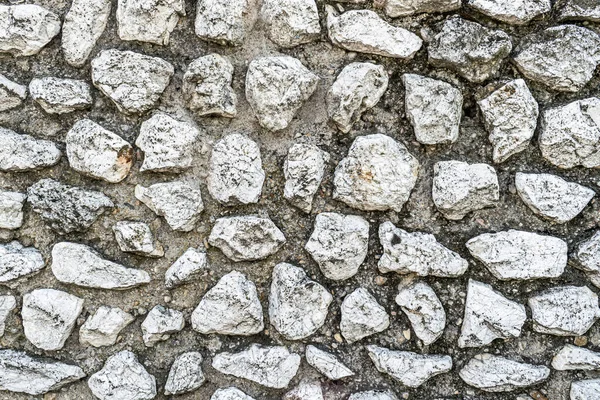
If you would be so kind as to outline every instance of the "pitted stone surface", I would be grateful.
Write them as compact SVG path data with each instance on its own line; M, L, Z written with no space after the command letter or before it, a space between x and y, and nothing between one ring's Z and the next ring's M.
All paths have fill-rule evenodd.
M467 0L466 4L476 10L486 15L503 22L511 24L520 25L526 24L531 20L545 13L551 12L552 4L550 0Z
M16 298L11 295L2 295L0 298L0 339L4 334L7 320L11 312L15 309L16 305ZM1 388L1 383L0 386Z
M217 389L213 394L209 400L255 400L255 399L247 395L240 390L234 387L227 388Z
M79 340L81 344L94 346L95 347L111 346L116 343L120 332L135 320L134 316L117 307L100 306L93 315L90 316L81 327L79 331Z
M125 221L124 220L116 223L112 228L118 245L121 251L134 253L135 254L150 257L161 257L165 254L162 245L155 239L153 234L148 225L142 222L136 221Z
M184 317L182 312L159 305L157 305L150 311L141 325L141 329L143 334L143 340L146 346L150 347L154 346L157 342L168 340L171 336L173 334L182 330L185 324Z
M0 171L26 171L49 167L58 163L61 156L61 152L55 143L51 141L42 139L37 139L29 135L17 133L9 129L0 127Z
M341 314L340 329L343 336L349 344L364 338L386 330L390 324L390 319L385 309L380 305L372 294L367 289L360 287L345 297L341 305Z
M595 398L600 396L600 379L590 379L588 380L574 381L571 385L570 396L570 400L586 400Z
M332 380L338 380L355 375L354 372L336 358L335 356L312 345L306 346L306 361L313 367L328 378Z
M314 0L264 0L261 11L261 18L266 27L267 36L275 43L281 47L285 48L289 48L314 41L318 39L321 31L317 6Z
M177 395L193 391L200 387L204 383L206 379L202 370L201 365L203 360L202 355L198 352L188 352L182 354L176 358L171 367L165 386L165 395Z
M389 391L376 391L372 390L374 391L369 391L354 393L350 396L348 400L398 400L398 398L393 392Z
M41 270L45 265L44 260L40 252L35 247L24 247L19 241L13 241L5 244L0 244L0 283L8 282L29 275L33 274Z
M584 20L597 22L600 21L600 4L593 0L565 0L559 4L558 13L559 18L565 20Z
M23 207L27 196L23 193L0 190L0 229L8 229L13 230L21 227L24 219Z
M318 382L312 382L302 381L298 386L285 394L282 398L282 400L324 400L324 399L320 383Z
M586 272L593 273L600 273L600 231L596 231L592 237L578 244L572 258L576 267Z
M32 79L29 85L29 91L30 95L47 113L54 114L63 114L90 107L93 101L91 94L89 85L84 81L71 79L50 77Z
M255 0L198 0L196 8L195 31L196 35L202 39L224 45L239 46L243 44L247 34L251 29L254 22L254 18L252 18L253 9L256 5Z
M384 0L381 2L387 16L394 18L407 16L416 14L427 13L447 12L459 9L461 6L461 0Z
M552 360L552 367L556 370L562 371L569 370L600 370L600 354L591 350L568 344L567 344L558 352Z
M325 175L325 169L330 157L328 153L313 145L303 144L294 144L288 149L287 157L284 163L283 170L285 178L284 197L293 205L305 212L310 213L312 209L314 197L318 190Z
M443 305L432 288L424 282L418 281L413 282L404 282L400 283L395 301L401 308L408 318L417 337L422 340L424 345L429 345L436 341L443 333L446 325L446 314Z
M203 274L207 272L209 266L206 252L190 247L171 265L165 273L165 286L170 289L198 279Z
M0 74L0 112L5 111L16 108L21 105L27 96L27 87L19 84L9 79L5 75Z
M53 12L41 6L32 4L20 4L16 5L0 5L0 53L9 53L15 56L31 56L37 54L44 47L60 32L61 24L59 16Z
M116 12L116 17L118 25L118 33L121 40L147 42L160 45L165 45L169 44L170 34L178 23L180 16L185 16L185 0L151 0L150 2L146 0L119 0Z

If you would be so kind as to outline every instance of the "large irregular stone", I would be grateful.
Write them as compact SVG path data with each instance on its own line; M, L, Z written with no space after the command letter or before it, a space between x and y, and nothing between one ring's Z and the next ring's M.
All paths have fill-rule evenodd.
M130 252L139 255L158 258L164 256L164 251L162 246L155 238L150 228L146 223L137 221L123 221L116 222L112 227L113 233L121 251L126 252Z
M323 274L329 279L338 280L348 279L356 274L367 255L369 236L369 224L364 218L354 215L346 215L335 213L321 213L316 216L313 232L305 245L305 249L319 266Z
M35 358L22 351L7 349L0 349L0 390L18 393L24 393L37 396L51 391L55 391L70 383L75 382L85 377L84 371L79 366L62 363L56 360L45 358Z
M557 91L576 92L582 89L591 79L600 60L600 37L594 31L574 25L559 25L524 37L517 48L514 62L521 73L527 78L544 85L549 88Z
M551 11L552 5L551 0L521 0L517 1L513 0L466 0L467 5L481 13L500 21L510 24L519 25L523 25L540 15Z
M118 26L118 33L121 40L147 42L160 45L168 45L171 33L179 21L180 16L185 16L185 0L153 0L149 2L146 0L119 0L116 15Z
M354 372L341 362L333 355L318 348L312 345L308 345L305 352L306 360L311 366L331 380L338 380L355 375Z
M442 304L434 291L427 283L416 281L405 284L401 283L398 288L398 293L395 299L396 303L401 307L402 311L406 314L417 337L422 340L425 345L429 345L434 342L443 334L446 323L446 314Z
M162 59L130 51L122 51L113 49L103 51L91 61L92 82L103 93L110 98L121 112L129 114L146 112L155 106L158 102L162 93L168 85L171 77L174 73L174 66Z
M219 140L213 147L207 180L207 186L211 196L221 203L227 205L234 205L255 203L259 200L265 178L259 146L252 140L243 134L231 134Z
M250 62L246 76L245 91L246 97L260 125L268 130L275 131L281 130L287 127L303 104L315 91L318 83L319 77L306 68L298 59L287 56L278 56L276 57L262 57L256 58Z
M540 383L546 380L550 373L550 369L542 365L534 365L513 361L506 358L488 354L479 354L474 357L459 371L459 375L464 382L471 386L487 392L505 392L527 387Z
M203 334L217 333L227 335L238 335L247 336L256 334L264 330L263 311L255 285L239 272L233 271L223 276L214 287L206 293L192 314L191 321L193 329Z
M420 37L405 29L391 25L379 17L375 12L368 10L351 10L339 15L332 6L326 6L328 36L333 44L350 51L404 59L411 59L422 46L423 42Z
M457 141L462 114L463 98L462 93L458 89L446 82L414 74L403 74L402 79L405 89L405 102L406 114L414 130L417 141L423 144L433 145L437 144L452 143Z
M21 4L19 5L0 5L0 53L9 53L15 56L30 56L36 54L54 38L60 31L61 22L58 15L41 6L30 4Z
M593 0L565 0L556 5L560 7L558 9L558 18L564 20L586 20L596 22L600 21L600 4Z
M452 368L452 357L445 355L422 355L417 353L402 351L393 351L389 349L372 345L366 346L369 356L375 365L378 371L389 375L404 385L413 388L419 387L432 377L441 374L449 372Z
M230 259L235 262L244 261L253 261L263 259L277 252L287 240L279 229L270 219L251 215L245 216L224 217L218 219L212 229L208 239L209 244L218 248Z
M381 134L373 134L356 138L350 148L347 157L341 160L335 169L333 198L343 202L354 208L367 211L385 211L389 209L399 212L408 199L418 177L419 162L408 150L405 146L388 136Z
M377 301L373 295L366 289L361 287L355 290L345 297L341 305L341 318L340 327L341 333L348 343L353 343L363 338L386 330L390 324L390 320L389 316L385 310Z
M292 353L285 347L281 346L264 346L257 344L252 344L249 348L237 353L221 352L213 358L212 367L222 373L249 380L270 388L281 389L287 387L296 374L300 364L301 358L298 354Z
M556 370L564 371L569 370L600 370L600 353L576 346L567 344L558 352L552 360L552 367Z
M79 340L82 345L90 345L96 347L111 346L115 344L121 331L135 320L134 316L116 307L100 306L93 315L90 316L81 327L79 331Z
M5 76L0 73L0 112L9 110L17 107L21 105L27 96L27 87L12 81Z
M0 171L26 171L39 169L55 165L59 162L61 156L61 152L54 142L41 139L37 139L29 135L23 134L19 134L11 130L0 127Z
M97 41L105 30L111 10L111 0L73 0L70 8L65 17L62 29L62 39L61 46L66 62L75 67L80 67L84 65L91 53Z
M153 211L156 215L163 216L167 223L173 230L187 232L192 231L204 208L200 190L180 181L174 181L170 182L158 183L148 187L144 187L140 185L136 185L135 190L135 197Z
M236 116L237 97L232 87L232 83L234 68L230 61L226 58L217 54L211 54L195 59L188 67L183 78L183 93L189 108L199 116L219 116L232 118Z
M537 103L523 79L516 79L503 84L489 95L477 102L481 110L485 126L489 134L489 140L493 146L493 159L495 163L500 163L505 161L510 157L526 149L536 129L539 110Z
M158 112L140 125L140 132L135 142L136 146L144 152L144 160L140 168L140 172L146 171L163 172L180 172L192 166L195 145L200 133L198 129L190 123L179 121L164 113Z
M282 398L282 400L324 400L323 394L320 382L311 382L303 380L298 386L285 394Z
M44 268L45 264L44 260L40 252L35 247L24 247L19 241L13 241L6 244L0 244L0 283L10 282L21 277L33 274Z
M51 77L37 78L32 79L29 85L29 92L31 96L47 113L54 114L63 114L90 107L93 101L89 85L84 81L72 79Z
M150 277L148 273L142 270L130 268L104 259L101 255L92 248L82 244L67 242L62 242L54 245L52 249L52 263L51 268L54 275L59 281L85 287L107 289L126 289L141 285L150 282Z
M319 188L325 173L325 168L330 159L330 155L316 146L305 144L294 144L289 148L283 169L285 178L284 197L292 204L308 214L312 209L313 199Z
M4 334L6 321L11 311L15 309L16 305L16 298L11 295L1 295L0 298L0 339Z
M527 318L525 306L516 302L509 300L500 293L496 291L489 285L470 279L468 284L464 315L461 331L458 343L461 348L470 347L480 347L490 344L493 340L514 338L520 336L522 327Z
M528 303L532 313L533 325L534 331L542 333L551 334L559 336L580 336L585 334L600 316L600 309L598 305L598 296L586 286L579 287L575 286L557 286L546 290L529 298Z
M251 29L254 22L253 14L253 8L257 6L255 0L198 0L196 8L195 31L196 35L202 39L224 45L229 45L238 46L242 45L247 34Z
M512 43L509 35L503 31L490 29L480 24L456 16L448 19L444 22L440 31L433 39L428 47L429 62L434 66L452 69L471 82L480 83L492 77L497 74L503 61L510 53L512 49Z
M104 180L111 183L117 183L126 178L133 164L133 147L118 135L108 130L87 118L76 122L66 135L66 151L70 166L77 171L87 176Z
M498 279L504 280L519 279L556 278L562 274L566 266L568 257L568 247L566 242L559 238L523 231L509 230L495 233L488 233L480 235L469 240L466 245L471 255L483 263L490 272Z
M319 16L317 6L314 0L264 0L261 11L261 18L265 25L267 35L271 41L284 48L289 48L314 41L319 39L320 35L320 31Z
M171 367L165 386L165 396L177 395L193 391L199 388L204 383L206 379L202 370L202 366L201 364L203 360L202 355L198 352L188 352L180 355L176 358Z
M434 172L432 192L433 201L436 207L445 218L452 220L458 220L462 219L471 212L495 206L499 200L499 187L498 178L493 167L486 164L470 164L460 161L452 160L437 162L434 166Z
M570 396L570 400L587 400L591 399L600 398L600 379L589 379L587 380L575 381L571 383Z
M438 242L432 234L417 232L411 233L396 227L389 221L379 225L379 239L384 251L378 263L378 268L382 273L393 272L401 274L408 274L415 273L419 276L456 277L465 273L468 267L468 262L457 253L447 248Z
M208 259L205 251L203 251L190 247L171 265L165 273L165 285L169 290L183 284L197 280L202 274L208 271Z
M65 292L53 289L37 289L23 296L23 304L21 314L24 331L26 337L34 346L47 351L57 350L61 349L74 328L77 319L82 311L84 300L80 298Z
M153 347L157 342L168 340L171 335L182 330L185 324L183 313L177 310L172 309L157 305L150 311L144 321L142 322L141 327L144 342L147 347Z
M423 13L436 13L447 12L459 9L461 6L461 0L383 0L378 2L384 9L386 15L393 18L406 16Z
M7 229L12 230L20 228L22 225L24 216L23 209L24 204L27 197L25 194L17 192L6 191L0 190L0 229Z
M214 392L210 399L211 400L255 400L255 399L247 395L243 392L235 387L224 388L218 389Z
M157 393L156 386L156 379L150 374L146 370L143 365L139 363L135 354L127 350L123 350L109 357L105 363L103 368L88 378L88 385L94 396L101 400L149 400L154 399Z
M370 391L359 392L351 394L348 400L398 400L397 396L392 392L388 390L386 391L377 391L374 390Z
M383 95L388 87L388 75L383 66L374 64L367 62L356 62L345 66L329 89L326 96L327 109L329 118L333 121L339 130L345 133L350 132L353 124L360 119L361 115L367 110L375 106Z

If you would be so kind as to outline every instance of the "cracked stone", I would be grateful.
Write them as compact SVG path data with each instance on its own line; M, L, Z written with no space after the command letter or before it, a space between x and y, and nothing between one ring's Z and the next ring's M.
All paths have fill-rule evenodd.
M6 322L11 311L15 309L16 305L16 298L11 295L4 295L0 297L0 339L4 335ZM2 386L0 382L0 388Z
M19 134L11 130L0 127L0 171L26 171L39 169L52 166L58 163L61 156L61 152L53 141L38 139L26 134Z
M355 290L345 297L341 305L341 318L340 327L341 333L348 343L352 343L366 337L386 330L390 324L390 320L389 316L383 307L379 304L374 296L366 289L361 287Z
M182 354L176 358L171 367L165 386L165 395L177 395L190 392L196 390L204 383L206 379L202 370L202 366L203 356L198 352L188 352Z
M141 325L141 329L143 334L143 341L147 347L153 347L157 342L168 340L172 334L179 332L184 328L185 323L183 313L177 310L171 309L157 304L149 313Z
M238 46L242 45L247 34L252 28L254 21L252 14L257 2L253 0L198 0L196 9L195 30L196 35L202 39L224 45Z
M567 344L556 354L552 360L552 367L556 370L562 371L571 370L600 370L600 354L591 350Z
M0 190L0 229L7 229L12 230L20 228L22 225L24 217L23 208L27 196L23 193Z
M326 166L330 159L330 155L316 146L305 144L294 144L289 148L283 169L285 179L284 196L288 202L306 213L310 213L312 209L313 199L319 188L324 177Z
M318 371L329 379L333 381L356 375L356 374L340 361L333 355L318 348L312 345L307 345L305 356L307 362Z
M369 391L359 392L351 394L348 400L398 400L397 396L393 392L389 391L378 391L372 390L374 391Z
M282 398L282 400L324 400L324 399L320 383L316 382L315 383L304 381L302 381L297 387L285 394Z
M509 24L520 25L526 24L533 19L541 15L551 11L552 5L551 0L522 0L518 1L510 0L467 0L467 5L481 13L495 19Z
M93 315L89 316L85 322L81 327L79 331L79 340L82 345L90 345L96 347L111 346L115 344L121 331L134 321L135 317L119 308L106 306L100 306Z
M60 19L58 15L43 7L32 4L20 4L18 5L0 5L0 49L0 53L9 53L15 56L29 56L37 54L44 47L60 32L61 24Z
M589 379L587 380L575 381L571 383L570 396L570 400L587 400L597 398L600 396L600 379Z
M189 282L192 282L196 280L208 270L209 266L206 252L192 247L190 247L171 265L165 273L165 286L169 289L171 289Z
M453 11L459 9L461 6L461 0L383 0L381 3L387 16L393 18L425 13L439 13Z
M45 265L44 259L39 251L33 247L25 247L17 241L13 241L6 244L0 244L0 283L9 282L22 277L33 274L41 270Z
M27 97L27 87L12 81L5 76L0 73L0 112L9 110L20 106Z
M71 7L65 16L62 28L62 38L61 47L66 61L71 65L77 67L81 67L85 64L98 40L104 31L107 25L111 10L111 0L72 0Z
M558 10L558 17L562 20L583 20L595 22L600 21L600 4L593 0L592 1L586 0L565 0L560 3L560 7Z
M161 45L168 45L171 33L179 21L180 16L185 16L185 4L184 0L154 0L150 1L144 0L119 0L116 15L118 30L118 34L121 40L146 42Z
M217 389L213 394L209 400L255 400L255 399L247 395L240 390L234 387L225 388Z
M45 112L52 114L62 114L88 108L92 105L93 101L89 85L84 81L72 79L48 77L36 78L32 79L29 85L29 92L32 98L43 108Z
M150 228L146 223L135 221L119 221L112 226L113 233L120 249L124 252L130 252L142 256L158 258L164 256L164 251L162 246L155 238Z
M281 47L285 48L289 48L319 40L321 30L319 22L319 16L317 6L314 0L264 0L260 13L261 18L265 25L266 33L270 40Z
M441 302L432 288L424 282L417 281L415 282L401 283L398 288L398 293L395 299L396 302L407 316L416 335L425 345L429 345L436 341L443 333L446 323L446 314Z

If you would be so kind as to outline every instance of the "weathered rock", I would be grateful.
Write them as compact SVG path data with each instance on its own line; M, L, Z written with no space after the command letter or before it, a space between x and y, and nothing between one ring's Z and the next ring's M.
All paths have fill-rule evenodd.
M157 304L149 313L141 325L144 343L148 347L153 347L157 342L168 340L171 335L182 330L185 324L183 313L177 310L170 309Z
M217 54L211 54L195 59L188 67L183 78L183 93L189 108L199 116L219 116L232 118L236 116L237 97L232 87L232 83L234 68L230 61L226 58Z
M101 370L91 376L88 380L88 385L94 396L101 400L115 400L120 399L143 400L152 400L156 395L156 381L154 377L146 371L143 365L139 363L135 354L126 350L117 353L108 358Z
M0 229L8 229L12 230L20 228L22 226L24 215L23 208L27 195L17 192L6 191L0 190Z
M80 298L65 292L53 289L36 289L29 293L23 295L23 302L21 314L24 331L26 337L34 346L47 351L57 350L61 349L74 328L77 319L82 310L83 306L84 300Z
M112 226L113 232L118 245L122 252L130 252L139 255L158 258L164 256L164 251L162 246L155 238L149 226L145 223L137 221L119 221Z
M509 300L500 293L496 291L489 285L470 279L468 284L467 295L461 332L458 343L461 348L470 347L479 347L487 345L496 339L508 339L520 336L522 327L527 318L525 306L516 302Z
M287 56L279 56L277 57L262 57L256 58L250 62L246 76L245 91L246 97L260 125L268 130L275 131L281 130L287 127L303 104L314 92L319 81L319 77L306 68L298 59Z
M372 345L366 346L369 356L375 365L378 371L389 375L404 385L413 388L419 387L432 377L444 373L449 372L452 368L452 357L445 355L422 355L417 353L402 351L393 351L389 349Z
M333 355L309 344L306 348L305 358L307 362L318 371L329 379L332 380L338 380L355 375L354 372L341 362Z
M550 373L550 369L542 365L534 365L513 361L506 358L488 354L479 354L472 358L459 372L461 379L469 385L487 392L504 392L526 387L540 383L546 380Z
M384 8L385 13L390 17L394 18L412 15L422 13L431 13L446 12L456 10L461 7L461 0L382 0L381 4Z
M351 394L348 400L398 400L397 396L392 392L388 390L386 391L378 391L372 390L374 391L369 391L359 392Z
M523 25L542 14L550 12L552 7L551 0L522 0L518 1L510 0L467 0L467 5L481 13L503 22L516 25Z
M200 133L198 129L190 123L179 121L164 113L158 112L142 123L140 128L140 132L135 142L136 146L144 152L144 160L140 168L140 172L146 171L163 172L180 172L192 166L195 145Z
M203 273L208 271L208 261L206 252L190 247L173 263L165 273L165 286L169 289L179 286L186 283L194 281L200 277Z
M58 15L41 6L30 4L21 4L19 5L0 5L0 53L9 53L15 56L30 56L36 54L54 38L60 31L61 22Z
M575 286L557 286L546 290L529 298L528 303L532 313L533 325L534 331L542 333L551 334L559 336L580 336L586 333L600 316L600 309L598 306L598 296L586 286L579 287Z
M367 62L356 62L345 66L329 89L326 96L327 109L329 117L335 124L339 130L345 133L350 132L353 124L360 119L361 115L367 110L375 106L383 95L388 87L388 75L383 66L374 64Z
M60 151L54 142L48 140L38 139L26 134L19 134L11 130L0 127L0 171L28 171L53 166L59 162L61 155Z
M29 275L33 274L44 268L45 264L41 254L35 247L25 247L17 241L13 241L6 244L0 244L0 283L4 283Z
M574 266L586 272L593 273L600 273L600 231L598 231L590 238L580 243L577 247L573 255Z
M171 33L179 21L180 16L185 16L185 0L154 0L150 2L146 0L119 0L116 15L118 26L118 33L121 40L147 42L160 45L168 45Z
M565 0L556 5L559 6L558 11L558 18L564 20L584 20L596 22L600 21L600 4L593 0L592 1L586 0Z
M192 314L191 321L193 329L203 334L216 333L228 335L238 335L247 336L256 334L264 330L263 311L255 285L239 272L234 271L223 276L216 285L206 293Z
M417 281L415 282L401 283L398 288L398 293L395 299L396 303L400 306L408 318L417 337L422 340L425 345L429 345L437 340L443 333L446 323L446 314L441 302L432 288L424 282Z
M89 85L84 81L72 79L49 77L37 78L32 79L29 85L29 92L31 96L47 113L54 114L63 114L90 107L93 101Z
M258 202L265 178L259 146L252 140L243 134L231 134L219 140L213 147L207 180L207 186L211 196L221 203L227 205L249 204Z
M247 34L251 29L254 22L254 18L252 18L253 9L256 5L254 0L198 0L196 8L197 12L195 22L195 34L202 39L224 45L229 45L238 46L242 45Z
M286 160L285 159L283 170L285 178L284 197L292 204L308 214L312 209L313 199L319 188L325 173L325 168L330 158L328 153L313 145L303 144L294 144L289 148Z
M323 274L329 279L338 280L348 279L356 274L367 255L369 236L369 224L364 218L354 215L346 215L335 213L321 213L316 216L313 232L305 245L305 249L319 266Z
M91 53L97 41L105 30L111 10L111 0L72 0L71 7L65 16L62 31L62 39L61 46L66 62L75 67L80 67L84 65Z
M16 298L11 295L2 295L0 298L0 339L4 335L5 329L5 324L8 317L11 312L16 306ZM1 382L0 385L1 388Z
M314 382L302 381L297 387L290 391L285 394L282 398L282 400L324 400L324 399L320 383Z
M404 145L383 134L373 134L356 138L350 148L347 157L341 160L335 170L333 198L343 202L354 208L367 211L384 211L389 209L400 212L415 185L419 169L419 162L408 150Z
M0 74L0 112L9 110L17 107L21 105L27 96L27 87L19 84L10 80L4 75Z
M375 12L368 10L351 10L339 15L332 6L326 6L328 36L332 43L346 50L395 58L411 59L422 46L423 42L420 37L405 29L391 25L379 17Z
M552 360L552 367L556 370L564 371L567 370L600 370L600 354L591 350L567 344L558 352Z
M278 332L290 340L299 340L310 336L319 330L326 320L329 306L334 298L323 286L307 277L306 273L303 269L287 263L280 263L273 268L271 288L269 298L269 316L270 322Z
M66 151L70 166L77 171L87 176L104 180L111 183L117 183L126 178L133 164L133 147L118 135L108 130L87 118L76 122L66 135Z
M378 268L382 273L393 272L404 274L415 273L420 276L456 277L465 273L468 267L468 262L457 253L445 247L437 241L433 235L427 233L417 232L410 233L396 227L389 221L379 225L379 239L384 251L378 263Z
M122 51L113 49L103 51L91 61L92 80L94 85L108 97L110 98L121 112L129 114L146 112L155 106L158 102L162 93L168 85L171 77L174 73L174 67L163 59L129 51Z
M495 163L500 163L505 161L510 157L526 149L536 129L539 111L538 104L523 79L515 79L504 84L482 100L477 102L481 110L485 126L489 134L489 139L493 146L493 159Z
M486 164L470 164L460 161L438 161L434 166L434 172L432 192L433 201L436 207L445 218L452 220L458 220L462 219L471 212L495 206L499 200L499 187L498 178L493 167Z
M249 380L270 388L281 389L287 387L295 375L299 367L301 358L298 354L290 353L286 347L280 346L264 346L257 344L252 344L249 348L238 353L221 352L213 358L212 367L222 373Z
M150 282L150 277L148 273L142 270L129 268L119 264L103 259L101 255L92 248L82 244L67 242L62 242L54 245L52 252L52 262L51 269L56 278L61 282L73 284L84 287L107 289L126 289L141 285Z
M566 267L568 247L566 242L558 238L524 231L509 230L495 233L488 233L480 235L469 240L466 245L472 256L481 261L496 278L501 280L522 279L555 278L560 276Z
M255 400L255 399L247 395L240 390L234 387L227 388L217 389L213 394L209 400Z
M454 70L468 80L477 83L483 82L497 74L503 61L510 53L512 49L512 43L510 37L503 31L490 29L480 24L456 16L448 19L444 22L440 31L433 39L428 47L429 62L435 66Z
M597 398L600 396L600 379L589 379L587 380L575 381L571 383L570 396L570 400L587 400Z
M286 241L285 237L279 229L270 219L251 215L244 216L224 217L218 219L212 229L208 239L209 244L218 248L230 259L235 262L244 261L251 261L263 259L277 252L283 245Z
M100 306L93 315L90 316L81 327L79 331L79 340L82 345L90 345L96 347L111 346L115 344L121 331L135 320L134 316L116 307Z
M200 190L193 187L186 183L177 181L158 183L146 188L140 185L136 185L135 190L135 197L142 202L156 214L165 218L165 220L173 230L187 232L192 231L204 208Z
M448 83L438 80L414 74L403 74L402 79L405 89L405 104L407 117L413 127L417 139L420 143L429 145L449 143L455 142L458 138L460 123L462 115L463 96L459 90Z
M165 386L165 395L177 395L193 391L199 388L206 381L201 364L203 360L202 355L198 352L188 352L180 355L176 358L171 367Z
M368 290L363 288L358 288L344 298L341 307L341 318L340 327L341 333L348 343L353 343L365 337L384 331L389 327L390 321L389 316L385 310Z
M590 80L600 60L600 37L594 31L574 25L561 25L554 27L548 28L543 31L526 36L521 40L514 57L514 62L521 73L527 78L544 85L549 88L557 91L576 92L582 89Z
M45 358L35 358L22 351L7 349L0 349L0 390L18 393L25 393L31 395L40 395L51 391L55 391L70 383L77 381L85 377L84 371L79 366L62 363L56 360Z
M319 16L317 6L314 0L264 0L261 10L261 18L265 25L267 35L271 41L284 48L289 48L314 41L319 39L320 35L320 31Z

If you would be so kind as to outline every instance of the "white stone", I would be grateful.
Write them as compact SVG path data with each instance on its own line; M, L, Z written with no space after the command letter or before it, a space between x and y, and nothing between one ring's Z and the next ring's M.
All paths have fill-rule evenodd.
M44 259L39 251L33 247L24 247L19 241L13 241L6 244L0 244L0 283L9 282L18 278L33 274L41 270L45 265Z
M255 400L255 399L247 395L243 392L235 387L224 388L218 389L214 392L210 399L211 400Z
M9 315L14 308L15 310L16 304L16 298L11 295L1 295L0 298L0 339L4 335L5 329L5 325Z
M115 344L121 331L135 320L134 316L117 307L101 306L90 316L81 327L79 331L79 342L84 345L90 345L96 347L111 346Z
M98 40L105 30L111 11L111 0L72 0L70 9L65 16L62 31L62 38L61 47L66 61L71 65L77 67L82 67L85 63L90 55Z
M289 148L283 169L285 179L284 196L289 203L307 213L311 213L314 197L318 190L324 177L326 166L330 159L330 155L316 146L305 144L294 144Z
M6 191L0 190L0 229L7 229L12 230L20 228L22 225L24 216L23 209L24 204L27 197L25 194L17 192Z
M65 292L53 289L36 289L29 293L23 295L23 302L21 314L24 331L26 338L36 347L48 351L58 350L63 348L64 344L74 328L77 319L83 308L84 300L80 298Z
M121 40L146 42L161 45L168 45L171 33L179 21L180 16L185 16L185 0L118 0L116 15L118 30L118 34Z
M307 345L305 355L306 361L319 372L331 380L338 380L355 375L355 373L342 363L335 356L312 345Z
M256 58L250 62L246 76L245 89L246 98L261 126L271 131L278 131L287 127L303 104L313 93L316 89L319 81L319 77L306 68L298 59L287 56L277 56L275 57L262 57Z
M153 347L157 342L168 340L171 335L182 330L185 324L183 313L177 310L172 309L157 305L150 311L141 325L141 329L143 334L143 341L147 347Z
M27 96L27 87L12 81L5 76L0 73L0 112L9 110L17 107L21 105Z
M567 344L556 354L552 360L552 367L556 370L562 371L571 370L600 370L600 354L591 350Z
M586 272L595 273L600 273L600 231L596 231L592 237L578 244L578 245L573 255L574 266Z
M562 20L584 20L596 22L600 21L600 3L593 0L592 1L586 0L565 0L556 5L560 7L558 9L558 17Z
M195 31L196 35L202 39L224 45L229 45L238 46L242 45L247 34L251 29L254 23L253 10L257 5L254 0L198 0L196 8Z
M202 274L208 271L208 259L205 251L203 251L190 247L171 265L165 273L165 286L169 289L179 286L183 284L197 280Z
M19 134L11 130L0 127L0 171L29 171L52 166L58 163L61 156L61 152L55 143L49 140L37 139L29 135L23 134Z
M323 274L329 279L338 280L348 279L356 274L367 255L369 236L369 223L362 217L355 215L347 215L335 213L320 213L315 217L314 229L304 248L319 266Z
M374 64L367 62L356 62L346 65L329 89L326 95L327 110L329 118L333 121L339 130L345 133L349 133L354 123L358 121L363 113L377 104L385 92L388 86L388 75L383 66Z
M340 327L341 333L348 343L352 343L366 337L386 330L390 324L390 320L389 316L385 310L368 290L361 287L355 290L345 297L341 305L341 318Z
M320 36L320 31L319 16L317 6L314 0L263 0L263 4L261 10L261 18L265 26L266 33L269 39L281 47L288 48L318 40Z
M552 7L551 0L467 0L465 4L483 14L500 21L510 24L519 25L523 25L542 14L550 12Z
M386 15L393 18L406 16L423 13L437 13L453 11L459 9L461 6L461 0L384 0L380 3L384 8Z
M430 145L452 143L457 141L462 114L463 98L462 93L458 89L446 82L414 74L403 74L402 79L405 89L405 102L406 114L414 130L416 138L420 143Z
M589 379L587 380L575 381L571 383L570 396L570 400L588 400L598 398L600 398L600 379Z
M118 245L122 252L130 252L139 255L158 258L164 256L164 251L162 246L155 238L149 226L145 223L137 221L119 221L112 226L113 232Z
M395 299L396 302L407 316L416 335L425 345L429 345L436 341L443 333L446 325L446 314L441 302L432 288L424 282L417 281L404 284L405 283L401 283L398 288L398 293Z
M324 400L320 382L314 382L302 381L297 387L290 391L285 394L282 398L282 400Z
M188 352L180 355L176 358L171 367L165 386L165 395L177 395L193 391L199 388L206 381L201 364L203 360L202 355L198 352Z
M60 31L61 23L58 15L43 7L32 4L20 4L18 5L0 5L0 53L9 53L15 56L30 56L36 54L54 38Z
M351 394L348 400L398 400L397 396L392 392L388 390L386 391L377 391L374 390L370 391L359 392Z
M47 113L54 114L60 114L69 113L78 110L88 108L92 105L93 101L89 85L84 81L72 79L51 77L45 77L43 78L36 78L32 79L29 85L29 91L31 98L37 102Z

